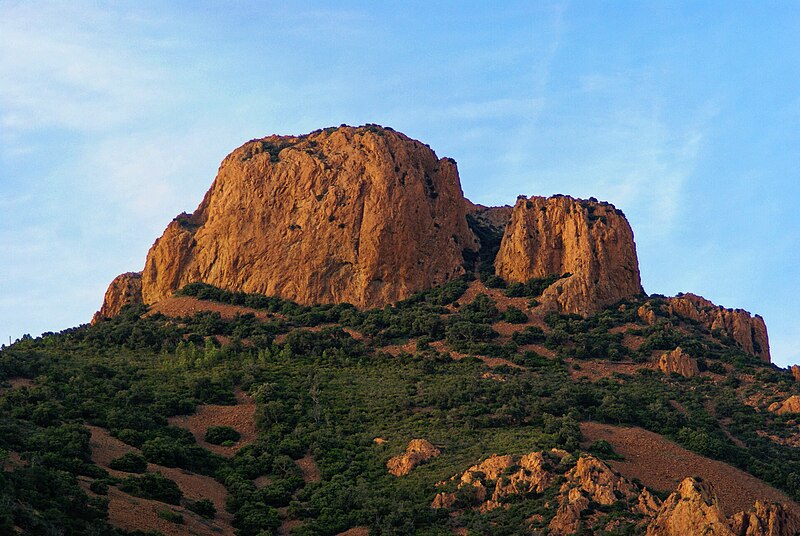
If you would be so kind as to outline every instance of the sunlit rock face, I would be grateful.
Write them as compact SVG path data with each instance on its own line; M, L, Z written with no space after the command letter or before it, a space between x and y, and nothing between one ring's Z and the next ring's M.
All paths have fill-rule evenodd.
M495 263L496 273L507 281L525 282L531 279L572 274L567 278L557 281L544 292L540 301L560 312L590 315L613 303L642 293L636 249L632 230L624 215L612 205L591 200L587 201L564 196L518 198L505 233Z

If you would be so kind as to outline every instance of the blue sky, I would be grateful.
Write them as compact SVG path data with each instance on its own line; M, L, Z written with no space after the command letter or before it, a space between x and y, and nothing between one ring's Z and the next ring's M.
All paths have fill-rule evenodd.
M327 125L377 123L394 127L458 161L464 194L482 204L511 204L518 194L594 196L623 208L634 228L645 289L651 293L697 292L720 304L762 314L767 320L775 363L800 363L800 20L800 2L503 2L358 2L162 2L0 2L0 341L86 323L100 304L107 284L118 273L142 268L147 249L175 214L195 209L224 156L246 140L274 133L301 134Z

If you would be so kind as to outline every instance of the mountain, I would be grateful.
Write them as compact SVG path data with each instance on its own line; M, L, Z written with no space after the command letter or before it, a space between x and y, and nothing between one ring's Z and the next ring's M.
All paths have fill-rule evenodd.
M371 125L320 130L304 136L271 136L246 143L223 161L217 178L195 212L174 219L149 251L143 270L114 278L92 323L0 346L0 534L305 536L403 534L793 535L800 527L800 374L772 365L764 319L739 309L725 309L693 294L647 295L641 285L633 232L623 213L609 203L563 196L518 198L513 206L485 207L464 199L455 163L392 129Z

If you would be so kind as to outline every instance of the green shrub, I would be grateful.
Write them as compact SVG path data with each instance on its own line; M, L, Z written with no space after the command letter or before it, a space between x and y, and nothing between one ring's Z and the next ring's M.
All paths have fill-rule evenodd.
M120 457L113 460L108 464L111 469L132 473L144 473L147 469L147 460L141 455L133 452L129 452Z
M544 342L547 338L543 330L537 326L527 326L524 330L513 333L512 340L519 345L536 344Z
M184 524L185 521L182 515L170 509L162 509L157 512L158 517L160 518L176 524Z
M182 492L175 482L159 473L147 473L139 477L128 477L123 480L119 486L120 490L133 495L148 499L151 499L171 504L179 504L182 497Z
M587 449L589 453L599 458L609 460L623 460L624 458L615 452L614 448L607 440L600 439L591 443Z
M205 441L212 444L221 445L224 443L229 442L235 443L241 438L241 434L233 428L228 426L211 426L206 430L205 437Z
M525 324L528 320L528 316L524 312L517 308L513 306L509 306L502 314L502 319L507 322L514 324Z
M207 519L211 519L215 518L217 512L213 502L208 499L202 499L192 502L190 502L187 506L188 509L196 513L202 517Z

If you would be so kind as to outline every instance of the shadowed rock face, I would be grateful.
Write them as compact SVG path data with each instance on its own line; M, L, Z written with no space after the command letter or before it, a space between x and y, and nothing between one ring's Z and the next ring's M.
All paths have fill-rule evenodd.
M104 302L101 308L93 317L92 324L104 318L110 318L119 314L123 306L130 304L133 305L138 305L142 303L142 273L128 272L118 276L112 281L107 290L104 298Z
M495 262L496 274L509 281L519 282L571 273L570 277L556 282L544 292L540 301L560 312L588 315L620 300L642 293L638 263L633 233L624 215L610 204L576 199L566 196L555 196L550 198L538 197L518 199L507 227Z
M760 358L766 362L770 362L769 340L766 326L762 317L758 315L752 316L746 311L739 309L728 309L716 305L700 296L689 293L670 298L670 313L699 322L712 330L718 330L730 337L745 351Z
M226 157L210 190L194 214L177 216L150 250L142 277L143 301L150 304L172 295L174 291L192 282L201 281L221 288L284 297L303 304L348 302L360 307L372 307L395 302L459 276L464 272L462 250L476 248L476 241L465 220L466 203L461 190L455 161L438 158L428 146L388 129L373 127L343 127L298 137L273 136L249 142Z

